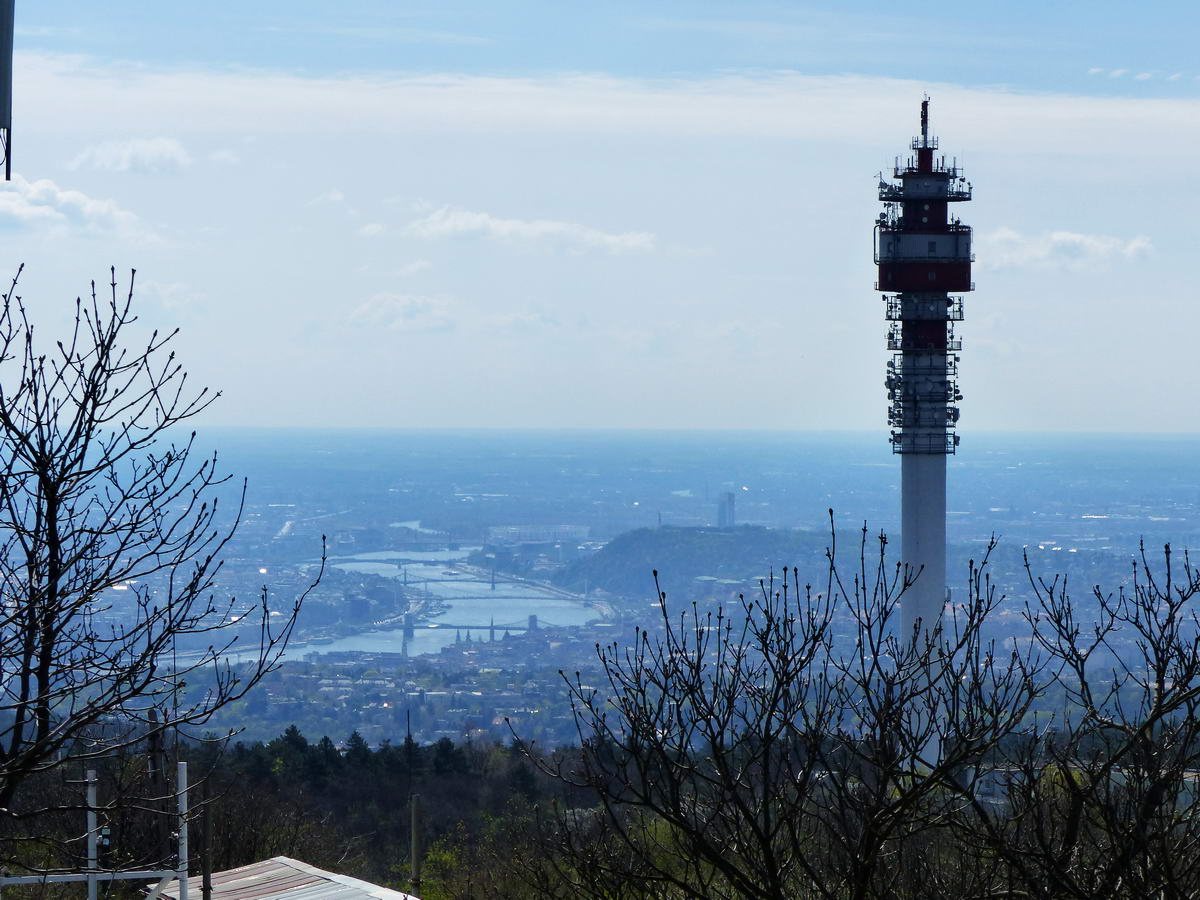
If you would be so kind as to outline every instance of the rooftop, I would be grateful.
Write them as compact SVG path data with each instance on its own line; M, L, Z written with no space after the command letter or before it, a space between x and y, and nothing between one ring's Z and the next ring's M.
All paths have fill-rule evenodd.
M278 856L267 860L212 874L212 900L417 900L411 895L347 876L326 871L288 857ZM168 883L159 896L179 900L179 884L176 880ZM200 877L191 877L188 886L189 898L200 898Z

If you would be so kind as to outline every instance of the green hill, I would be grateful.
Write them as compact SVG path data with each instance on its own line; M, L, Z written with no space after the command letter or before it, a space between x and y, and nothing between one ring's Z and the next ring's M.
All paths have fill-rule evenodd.
M799 567L801 583L823 581L826 569L825 554L831 538L827 532L777 530L749 525L731 529L666 527L641 529L619 535L595 554L572 564L555 580L563 586L576 591L599 588L619 596L633 599L654 597L653 569L659 572L661 587L674 599L724 598L757 589L758 580L785 567ZM842 545L856 557L859 536L847 534Z

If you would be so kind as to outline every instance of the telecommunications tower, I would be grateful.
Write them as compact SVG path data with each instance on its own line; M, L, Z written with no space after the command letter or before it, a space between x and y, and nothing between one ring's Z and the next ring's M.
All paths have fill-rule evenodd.
M963 319L963 298L951 294L971 291L971 229L950 212L950 204L971 200L971 187L953 160L948 166L944 156L935 156L939 141L928 132L928 97L921 103L921 134L911 142L912 154L903 165L897 157L891 181L880 178L879 197L885 206L875 225L875 261L878 266L877 290L882 291L889 327L887 347L895 353L886 366L892 451L902 457L901 560L920 575L902 598L902 621L906 636L919 620L927 630L936 626L946 601L946 462L959 443L953 430L959 417L957 371L961 342L955 338L954 323Z

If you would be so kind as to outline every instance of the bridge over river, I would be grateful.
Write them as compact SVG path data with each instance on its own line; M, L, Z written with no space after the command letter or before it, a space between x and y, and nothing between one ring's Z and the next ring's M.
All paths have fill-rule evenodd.
M375 629L400 629L407 633L421 629L485 631L533 631L543 627L557 627L554 623L542 620L534 613L522 620L507 622L497 622L491 621L484 623L465 624L441 621L412 621L409 616L399 616L373 623Z
M570 627L613 615L605 605L547 582L467 564L462 559L410 562L382 553L361 554L364 558L339 560L334 566L345 571L385 576L408 601L407 611L370 624L367 630L337 638L310 640L308 649L317 652L360 651L435 653L454 642L456 633L500 637L506 632L519 634L545 627Z

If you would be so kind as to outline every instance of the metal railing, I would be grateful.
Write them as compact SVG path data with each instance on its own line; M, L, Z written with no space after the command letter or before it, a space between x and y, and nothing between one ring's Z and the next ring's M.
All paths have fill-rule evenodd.
M905 341L902 334L902 329L897 326L893 326L887 335L887 349L895 351L914 350L935 350L960 351L962 347L962 341L953 337L953 331L948 332L944 345L936 347L925 344L918 344L911 340Z
M889 374L893 373L902 378L916 376L934 375L952 378L958 374L957 366L958 358L953 356L946 357L944 361L923 360L919 357L911 357L900 354L895 354L888 368Z
M86 772L86 866L82 872L48 872L26 875L8 875L6 871L0 874L0 889L12 885L38 885L76 883L85 883L87 900L97 900L100 884L105 885L103 893L108 894L114 881L158 882L145 894L145 900L158 900L164 889L173 881L177 882L175 893L179 900L188 900L189 894L188 861L189 857L188 838L189 808L187 762L178 762L175 790L178 810L176 824L176 869L109 869L101 866L99 849L102 832L99 820L101 808L98 798L98 781L95 769Z
M925 234L968 233L972 232L972 226L966 225L959 220L955 220L944 224L931 227L927 223L923 223L920 227L913 229L913 233ZM905 221L903 215L883 213L877 221L880 231L884 233L905 233Z
M937 185L934 190L927 190L919 189L915 186L899 185L886 182L879 182L879 200L885 202L897 202L905 200L928 199L948 200L952 202L971 201L973 188L969 183L960 185L949 183ZM899 169L895 177L900 177Z
M892 432L891 437L893 453L898 454L912 453L917 454L943 454L947 455L954 454L959 441L958 435L954 434Z
M959 410L952 406L938 407L922 406L914 407L895 402L888 410L888 425L897 428L954 428L959 418Z
M934 160L929 171L921 171L917 160L913 157L909 157L902 165L896 157L893 169L893 177L900 178L906 175L924 175L933 174L945 176L956 180L962 178L961 170L954 164L946 165L943 158L939 160Z
M889 321L920 320L934 320L963 321L963 299L959 297L948 297L944 299L903 299L898 295L884 295L883 299L886 305L885 319ZM878 291L878 281L875 287Z
M928 403L932 404L953 403L962 399L962 395L958 391L957 386L953 385L945 389L905 390L905 386L899 385L894 388L889 388L887 395L889 402L894 403L917 404Z

